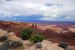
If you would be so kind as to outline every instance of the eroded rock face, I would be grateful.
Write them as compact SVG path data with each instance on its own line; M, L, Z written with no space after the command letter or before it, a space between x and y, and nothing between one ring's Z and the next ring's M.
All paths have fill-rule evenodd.
M24 23L20 22L10 22L6 21L8 22L4 21L0 21L0 28L4 30L11 31L15 32L20 31L24 28L29 27L29 24Z

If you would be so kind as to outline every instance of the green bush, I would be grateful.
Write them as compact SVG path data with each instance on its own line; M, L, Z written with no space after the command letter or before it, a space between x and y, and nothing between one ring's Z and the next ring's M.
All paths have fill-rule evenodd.
M30 39L29 38L30 42L35 43L42 42L44 38L44 36L42 35L32 35Z
M68 44L64 42L60 42L58 45L59 47L64 48L64 49L68 47Z
M28 28L24 29L20 34L20 37L24 40L26 40L30 38L32 33L33 33L33 32L32 28Z

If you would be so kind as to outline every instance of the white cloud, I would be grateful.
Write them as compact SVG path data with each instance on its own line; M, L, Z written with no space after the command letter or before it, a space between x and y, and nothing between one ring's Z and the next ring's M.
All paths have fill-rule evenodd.
M67 17L65 17L65 19L75 18L74 16L75 16L75 14L74 13L75 13L75 1L74 0L0 0L0 15L1 17L12 17L12 16L30 16L30 15L37 15L37 14L43 15L44 17L42 17L43 20L51 20L51 19L54 20L60 17L60 16L62 16L62 15L66 15ZM53 4L50 6L45 5L48 3L48 4ZM58 4L58 5L57 4ZM74 11L74 12L73 11ZM69 16L69 17L68 17Z

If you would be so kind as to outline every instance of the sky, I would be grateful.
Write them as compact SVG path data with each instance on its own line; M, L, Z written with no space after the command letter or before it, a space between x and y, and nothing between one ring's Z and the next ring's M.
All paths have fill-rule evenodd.
M0 0L0 20L15 21L75 21L75 0Z

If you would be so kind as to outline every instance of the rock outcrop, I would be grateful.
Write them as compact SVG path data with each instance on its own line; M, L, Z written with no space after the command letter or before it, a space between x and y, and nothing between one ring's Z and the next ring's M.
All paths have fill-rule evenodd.
M2 30L0 32L0 36L6 35L8 38L5 42L0 42L1 43L0 46L0 50L7 50L11 49L10 46L11 42L14 41L19 41L23 42L24 49L20 49L23 50L27 50L28 48L26 46L30 47L29 48L29 50L35 50L35 44L33 45L27 45L31 43L27 43L30 41L25 42L27 41L24 41L15 35L15 33L13 32L8 33ZM57 46L52 44L51 42L44 40L42 43L43 47L42 50L59 50L63 50L63 49ZM12 50L14 50L13 48ZM2 33L2 31L3 31L3 32ZM5 34L6 33L8 34ZM56 49L54 49L54 48L55 48Z

